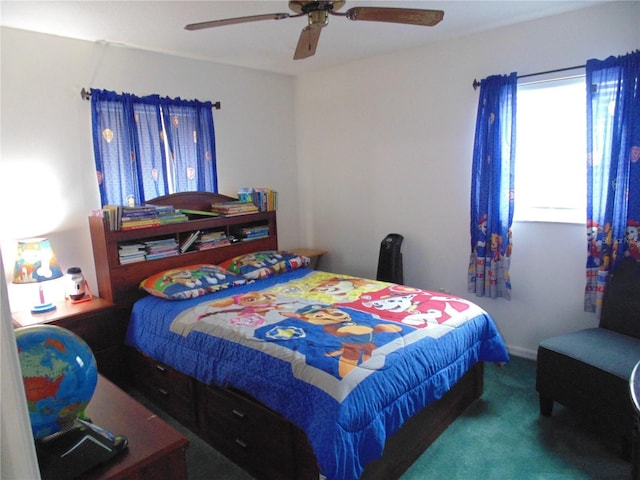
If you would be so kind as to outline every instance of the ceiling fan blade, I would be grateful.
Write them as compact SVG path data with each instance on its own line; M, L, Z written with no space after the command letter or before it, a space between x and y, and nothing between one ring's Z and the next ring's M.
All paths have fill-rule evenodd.
M307 58L315 54L321 31L324 25L320 24L315 25L309 25L303 28L294 55L293 59L296 60Z
M287 13L274 13L272 14L266 14L240 17L218 20L189 24L184 27L185 29L190 31L203 29L222 26L243 23L266 20L278 20L298 16L300 15L291 15Z
M354 21L359 20L409 24L425 26L433 26L440 22L444 16L444 11L440 10L411 9L407 8L382 7L353 7L343 14L349 19Z

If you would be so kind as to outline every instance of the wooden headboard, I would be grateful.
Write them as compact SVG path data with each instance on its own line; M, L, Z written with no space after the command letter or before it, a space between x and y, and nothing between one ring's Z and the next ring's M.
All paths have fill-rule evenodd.
M129 309L133 303L144 294L139 288L140 281L163 270L201 263L218 264L237 255L264 250L273 250L278 248L276 215L274 211L227 217L195 217L186 222L125 231L110 231L104 219L100 217L89 217L90 230L99 292L100 297ZM118 244L125 242L132 242L159 237L175 237L179 244L194 231L217 230L226 232L229 236L238 226L269 225L269 237L261 239L234 243L228 246L206 250L196 250L170 257L121 265L118 254ZM212 203L236 199L220 194L204 192L184 192L156 198L147 203L157 205L170 205L179 209L210 211Z
M217 202L223 202L236 200L238 199L220 194L208 192L182 192L154 198L145 203L156 205L168 205L180 209L185 209L207 211L211 211L211 204Z

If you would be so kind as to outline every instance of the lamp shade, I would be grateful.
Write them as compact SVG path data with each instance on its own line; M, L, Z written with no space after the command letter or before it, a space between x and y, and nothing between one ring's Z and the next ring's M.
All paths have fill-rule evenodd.
M49 240L45 238L31 238L33 239L22 240L18 242L18 251L14 269L13 282L17 284L34 283L42 282L63 277L63 273L50 244Z

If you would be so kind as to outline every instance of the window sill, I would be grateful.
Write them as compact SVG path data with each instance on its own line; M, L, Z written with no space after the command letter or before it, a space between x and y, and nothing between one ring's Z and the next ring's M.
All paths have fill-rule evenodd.
M560 223L565 224L577 224L586 225L585 215L584 211L579 212L575 210L549 209L531 209L514 215L513 221L521 223L528 222Z

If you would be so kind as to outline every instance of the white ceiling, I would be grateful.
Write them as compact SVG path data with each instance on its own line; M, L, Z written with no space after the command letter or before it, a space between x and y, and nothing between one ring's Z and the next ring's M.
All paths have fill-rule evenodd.
M226 18L280 12L291 13L286 0L170 1L16 1L0 0L0 25L89 41L136 48L293 75L426 44L595 5L604 1L588 0L544 0L540 1L508 0L442 1L348 0L341 11L357 6L384 6L435 9L445 10L444 20L434 27L426 27L362 21L354 22L342 17L331 16L327 27L323 29L315 56L295 62L292 58L300 32L307 23L306 17L271 20L192 31L183 30L186 24Z

